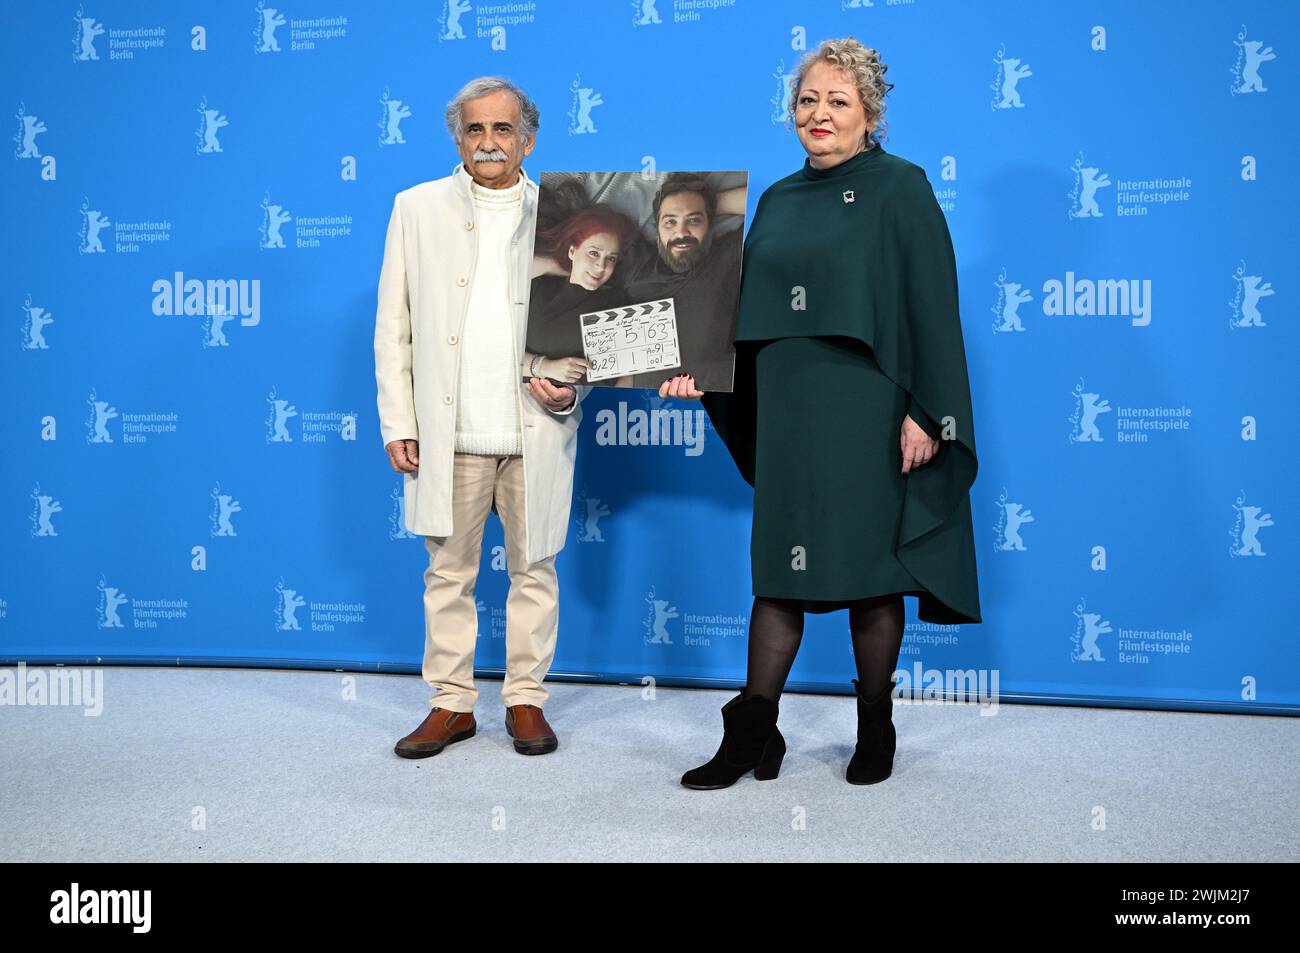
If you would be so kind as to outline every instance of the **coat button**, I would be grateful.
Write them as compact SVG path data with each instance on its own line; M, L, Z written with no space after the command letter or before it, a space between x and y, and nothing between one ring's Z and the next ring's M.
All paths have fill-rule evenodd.
M474 226L474 222L471 220L467 220L465 223L466 230L473 230Z
M454 334L449 335L447 340L450 345L456 345L458 342L458 335Z
M467 277L462 275L462 276L457 277L456 281L457 285L463 287L467 285L468 281Z
M453 396L450 394L445 394L443 399L445 404L450 406L453 402Z

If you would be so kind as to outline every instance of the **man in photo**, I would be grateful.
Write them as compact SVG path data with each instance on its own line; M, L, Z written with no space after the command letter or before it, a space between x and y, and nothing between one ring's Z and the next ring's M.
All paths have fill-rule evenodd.
M682 365L668 372L649 372L633 376L634 386L658 388L667 377L680 374L694 375L696 387L701 390L731 390L734 360L730 339L737 311L743 238L740 228L720 235L714 229L716 217L725 214L744 215L746 188L733 188L717 194L702 176L690 173L670 173L654 197L652 209L656 235L655 254L639 256L639 262L624 283L631 303L673 297Z

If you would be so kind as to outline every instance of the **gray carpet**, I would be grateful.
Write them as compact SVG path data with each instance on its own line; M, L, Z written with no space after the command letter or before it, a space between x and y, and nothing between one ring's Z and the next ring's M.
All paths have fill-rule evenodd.
M501 721L500 681L481 681L478 736L426 761L399 760L391 745L417 725L427 710L427 689L417 677L264 670L105 668L103 715L89 718L73 707L0 707L0 861L77 861L798 860L1293 861L1299 859L1300 722L1289 718L1002 704L993 717L957 704L896 706L899 746L894 775L882 784L855 788L842 779L856 726L852 698L787 694L779 722L790 747L779 779L758 783L750 776L725 791L690 792L677 784L681 772L711 757L720 737L719 709L732 692L662 688L648 701L639 687L554 684L546 714L562 740L557 753L534 758L515 755ZM355 679L356 700L342 699L344 678Z

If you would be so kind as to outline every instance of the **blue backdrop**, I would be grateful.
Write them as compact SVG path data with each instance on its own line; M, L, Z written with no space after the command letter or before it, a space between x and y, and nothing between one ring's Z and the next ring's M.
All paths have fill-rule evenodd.
M889 150L926 167L955 238L981 470L972 494L985 624L950 628L910 622L899 667L923 682L955 670L996 674L1001 696L1231 710L1300 711L1295 484L1296 192L1298 7L1282 2L1063 3L865 0L443 3L6 3L1 66L15 134L5 177L0 516L0 661L169 660L417 670L422 646L422 542L401 531L398 476L388 468L377 426L372 341L376 285L393 193L450 172L456 159L441 118L445 102L471 76L500 72L527 87L543 114L530 172L580 169L749 169L751 215L761 190L801 165L804 153L781 119L781 79L823 38L852 35L879 49L890 68ZM561 558L561 635L554 671L600 678L735 682L745 671L750 495L697 404L664 404L647 392L596 391L585 404L570 541ZM791 686L845 692L853 668L845 613L811 618ZM480 668L502 666L506 580L499 524L491 520L480 582ZM667 445L648 438L655 411L693 416Z

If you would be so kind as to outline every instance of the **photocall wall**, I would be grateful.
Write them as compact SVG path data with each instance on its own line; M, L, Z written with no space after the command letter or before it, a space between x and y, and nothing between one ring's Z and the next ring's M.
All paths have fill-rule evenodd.
M541 131L527 171L748 169L750 214L766 186L799 168L805 156L783 117L784 86L805 50L849 34L882 51L891 82L886 149L925 167L954 239L981 470L972 492L984 624L947 627L909 621L899 667L904 683L940 691L967 672L1004 697L1292 713L1300 709L1295 409L1299 8L1289 3L656 0L652 2L110 2L5 4L2 66L13 144L4 174L0 524L0 662L160 661L418 671L423 641L423 541L404 532L400 476L388 468L376 416L372 335L383 240L395 192L450 173L457 160L443 123L444 104L472 76L501 73L520 83L541 106ZM561 630L554 672L607 680L734 684L743 679L750 591L748 547L752 497L698 403L661 401L652 391L596 390L585 403L568 546L560 555ZM791 687L846 692L853 672L846 613L810 617ZM480 669L503 667L507 578L499 523L490 520L478 589Z

